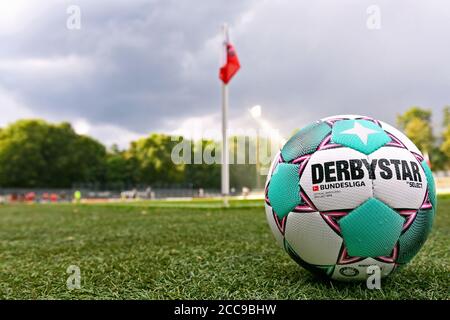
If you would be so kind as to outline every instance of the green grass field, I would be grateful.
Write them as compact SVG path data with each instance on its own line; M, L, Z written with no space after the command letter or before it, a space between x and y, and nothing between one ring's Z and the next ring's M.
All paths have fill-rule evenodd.
M220 202L164 202L93 205L4 205L0 207L0 297L4 299L371 299L449 299L450 199L440 198L439 209L432 233L424 247L408 266L382 282L382 290L368 290L364 284L347 284L318 279L301 268L277 246L267 225L261 201L231 202L231 208L220 208ZM66 286L68 265L78 265L81 270L81 289L69 291Z

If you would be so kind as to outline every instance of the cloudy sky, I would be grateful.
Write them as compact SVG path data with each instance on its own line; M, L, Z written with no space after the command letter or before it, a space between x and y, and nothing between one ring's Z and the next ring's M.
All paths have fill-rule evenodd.
M243 68L230 85L230 126L235 129L257 126L247 110L255 104L262 105L263 117L284 135L316 119L335 114L355 113L370 115L394 124L396 115L414 104L433 109L435 124L439 123L443 106L450 103L450 3L436 0L425 1L415 0L379 1L352 0L335 1L249 0L230 1L184 0L44 0L17 0L0 2L0 127L23 117L37 117L55 121L71 121L79 132L89 133L108 145L115 143L125 147L129 141L152 132L178 132L189 134L220 129L220 83L217 77L221 53L221 24L227 20ZM74 4L81 8L81 30L67 29L67 7ZM380 10L380 29L369 29L373 11L366 9L375 4Z

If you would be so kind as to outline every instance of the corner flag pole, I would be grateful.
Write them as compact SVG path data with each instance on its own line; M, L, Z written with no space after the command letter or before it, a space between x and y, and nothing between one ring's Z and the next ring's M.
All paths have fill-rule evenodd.
M229 157L228 138L227 129L228 123L227 119L228 113L228 85L223 82L222 85L222 155L221 178L221 192L224 197L229 196ZM229 41L228 31L228 27L225 23L223 26L224 43L223 44L224 48L224 52L226 52L226 47Z

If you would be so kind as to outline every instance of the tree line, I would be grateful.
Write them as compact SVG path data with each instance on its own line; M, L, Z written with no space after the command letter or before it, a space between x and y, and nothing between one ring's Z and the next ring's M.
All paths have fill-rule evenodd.
M89 136L77 134L69 123L54 124L38 119L27 119L18 121L0 130L0 188L62 188L83 187L121 190L138 186L206 188L220 189L220 164L175 164L171 158L172 150L180 141L166 134L154 134L130 143L129 148L121 150L115 145L109 148ZM254 164L231 165L230 178L232 187L239 189L243 187L254 187L256 179L256 169ZM190 150L192 159L197 148L205 149L209 145L216 143L211 140L186 141L194 146Z
M89 136L77 134L68 122L56 124L37 119L27 119L18 121L0 129L0 188L70 188L76 186L87 186L105 189L125 189L137 186L170 187L185 187L220 189L220 164L178 164L173 162L171 158L172 151L179 141L171 136L163 134L152 134L147 137L131 142L127 149L121 151L116 145L109 148ZM413 107L397 117L397 125L421 150L429 155L434 170L450 169L450 107L444 107L443 124L444 129L441 134L433 128L431 111L417 107ZM254 188L257 180L256 173L256 165L248 164L235 164L230 167L231 186L238 190L243 187ZM193 146L190 150L192 159L197 149L204 150L216 144L213 140L188 141ZM232 150L236 148L237 137L233 137L231 145ZM254 142L246 138L247 147Z

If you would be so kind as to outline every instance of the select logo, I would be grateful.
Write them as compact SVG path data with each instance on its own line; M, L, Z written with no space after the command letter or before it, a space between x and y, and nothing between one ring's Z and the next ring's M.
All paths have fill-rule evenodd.
M339 270L340 274L346 277L354 277L358 275L359 273L358 269L357 269L353 267L344 267Z
M313 192L319 191L319 186L318 185L314 185L312 188Z

